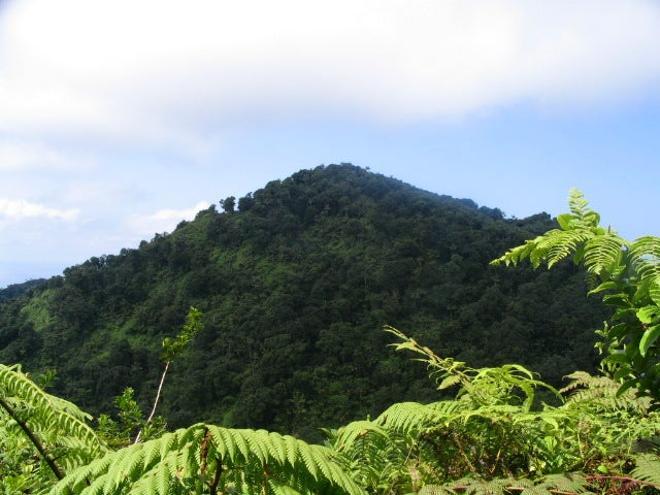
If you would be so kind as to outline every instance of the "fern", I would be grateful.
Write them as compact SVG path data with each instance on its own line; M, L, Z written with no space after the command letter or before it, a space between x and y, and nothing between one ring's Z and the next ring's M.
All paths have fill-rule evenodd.
M340 493L355 495L364 493L342 468L336 454L326 447L308 444L292 437L264 431L229 429L211 425L199 424L167 434L160 438L131 446L108 454L69 474L50 491L50 495L83 494L110 494L219 493L229 489L252 493L259 491L266 493Z
M68 471L88 462L104 452L105 448L87 422L91 417L69 402L45 392L20 371L18 366L7 366L0 364L0 409L20 426L20 432L29 439L33 447L47 464L56 477L61 477Z
M490 264L516 265L527 259L536 268L545 263L549 268L572 255L574 263L584 265L591 283L596 286L589 294L603 294L603 301L614 308L613 316L603 329L597 332L603 339L595 345L599 351L606 354L603 363L620 385L622 392L633 387L641 394L660 400L660 367L658 341L660 337L660 238L652 236L642 237L631 243L599 225L600 216L588 208L588 204L580 192L572 190L569 199L570 212L556 217L561 229L555 229L511 249ZM629 317L636 314L637 319Z
M630 247L630 253L632 262L635 267L637 272L642 279L652 279L657 283L660 279L660 238L652 236L646 236L638 239L633 242Z
M641 444L659 433L660 413L651 410L651 398L638 396L633 388L619 394L619 384L607 376L595 377L583 372L568 375L569 384L558 392L567 398L556 407L536 404L534 390L540 387L550 389L530 371L519 365L474 369L463 363L437 356L433 351L391 327L385 329L400 340L394 348L413 352L428 366L431 378L439 380L442 390L447 382L458 387L455 398L426 404L407 402L392 405L372 421L358 421L339 429L332 438L333 447L348 459L350 468L361 484L378 493L474 493L546 495L552 493L578 494L590 490L592 478L579 472L588 472L609 459L624 459Z
M645 483L653 486L658 489L660 489L660 458L658 455L650 454L644 454L636 456L635 461L636 465L631 474L632 477Z
M569 197L568 201L570 210L573 216L579 220L584 221L590 215L594 213L588 206L588 202L585 198L582 192L575 188L572 188L569 193Z
M599 275L606 271L611 273L616 271L621 262L623 254L623 248L627 245L626 241L617 235L608 232L599 236L593 237L586 242L584 248L584 264L588 271L596 275Z
M630 411L643 416L648 413L651 406L651 399L643 397L638 397L635 389L629 389L619 394L619 383L605 376L593 376L586 372L578 371L566 376L570 381L568 385L561 389L560 392L569 396L566 402L567 407L579 407L585 405L596 410L613 412L620 411Z

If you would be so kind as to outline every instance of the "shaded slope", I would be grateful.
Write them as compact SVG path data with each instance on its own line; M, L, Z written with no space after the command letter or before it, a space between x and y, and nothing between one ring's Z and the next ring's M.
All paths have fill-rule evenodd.
M158 356L161 337L174 333L192 303L204 311L206 327L187 355L175 364L165 391L162 411L174 425L203 420L313 434L313 427L337 424L381 410L394 401L427 398L433 394L423 371L388 350L381 326L388 323L405 330L443 354L453 355L476 366L507 361L527 363L553 382L574 369L593 369L593 330L603 318L600 309L586 300L582 274L568 266L553 272L492 269L487 263L507 248L549 228L553 223L545 213L523 220L503 220L499 211L477 207L473 202L435 195L348 164L302 171L239 200L240 212L219 213L213 208L200 212L193 222L183 223L173 232L115 256L93 258L23 297L0 305L0 361L24 363L28 369L56 368L60 376L55 390L93 410L108 409L112 397L131 384L145 402L151 398L159 368Z

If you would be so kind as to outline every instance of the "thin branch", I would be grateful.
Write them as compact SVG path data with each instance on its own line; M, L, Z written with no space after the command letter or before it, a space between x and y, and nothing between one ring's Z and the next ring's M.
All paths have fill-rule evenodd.
M26 422L21 419L10 405L4 399L0 397L0 405L15 422L17 423L45 461L55 476L61 480L64 476L64 474L33 431L29 427Z
M155 414L160 398L165 378L171 361L167 361L161 377L157 392L152 409L145 423L145 426L149 424L152 420ZM134 444L136 444L140 441L143 429L141 428L138 433L135 439Z

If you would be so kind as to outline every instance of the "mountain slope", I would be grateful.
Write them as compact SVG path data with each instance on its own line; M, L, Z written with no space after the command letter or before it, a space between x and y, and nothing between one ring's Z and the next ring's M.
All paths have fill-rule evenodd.
M130 384L145 404L151 399L160 368L159 349L162 338L175 332L191 304L205 312L205 328L186 355L175 363L165 388L162 411L173 426L202 420L296 432L307 437L314 434L314 427L337 424L381 410L393 401L427 398L433 394L423 371L385 348L389 340L380 329L386 322L412 334L442 354L455 356L476 366L492 363L525 362L555 383L568 371L593 368L593 330L604 317L600 308L586 300L583 274L568 266L554 272L494 269L487 263L507 248L553 226L545 213L523 220L503 220L500 211L477 207L473 202L436 195L350 165L337 165L301 171L239 200L239 211L232 211L232 200L223 202L227 212L219 213L213 207L199 213L194 221L181 223L172 234L159 236L119 255L91 259L23 295L0 304L0 362L22 362L27 369L57 368L56 391L94 411L111 408L111 398Z

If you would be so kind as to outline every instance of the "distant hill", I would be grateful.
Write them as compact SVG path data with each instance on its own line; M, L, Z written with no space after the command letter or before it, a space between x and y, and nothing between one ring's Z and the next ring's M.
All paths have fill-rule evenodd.
M234 203L232 198L222 201L226 213L212 207L199 213L193 222L182 222L175 231L114 255L93 258L0 305L0 362L21 362L27 370L57 369L56 391L94 411L111 409L112 397L132 385L145 406L152 399L160 367L160 340L178 329L190 304L204 311L205 328L184 357L174 363L161 410L173 426L206 419L230 425L264 427L313 437L316 427L334 425L380 411L392 402L410 399L423 400L435 395L425 376L425 370L385 347L390 340L380 329L387 322L407 332L438 351L477 366L505 362L524 362L555 384L569 371L594 369L593 331L604 318L601 307L586 300L583 274L569 265L551 272L490 268L487 263L506 249L555 225L546 213L520 220L503 218L499 210L479 207L472 201L437 195L345 163L302 171L282 181L275 181Z
M44 284L46 281L46 279L34 279L22 283L12 284L4 288L0 288L0 302L2 302L21 296L25 294L32 289Z

